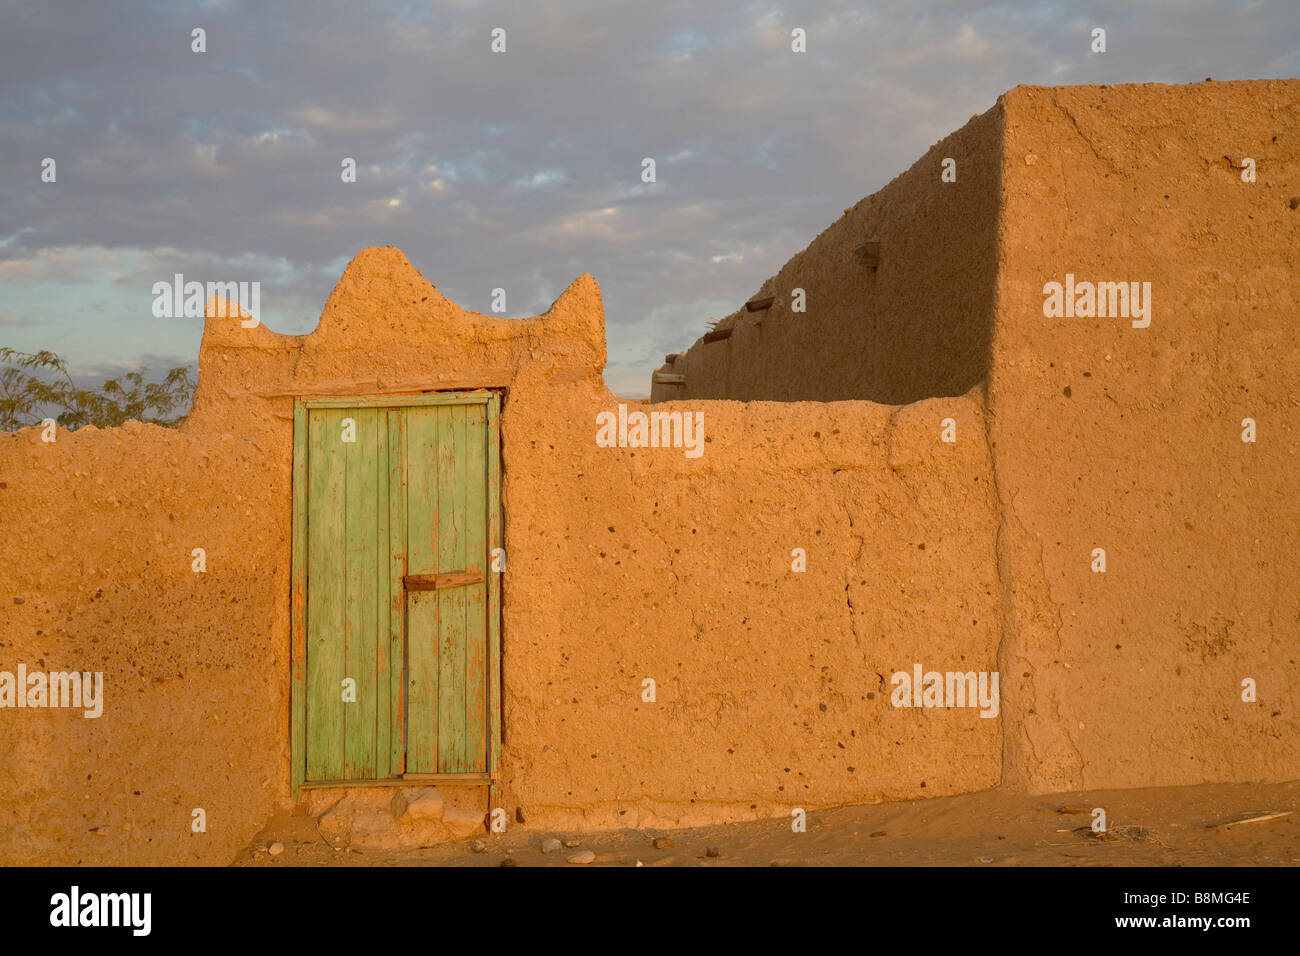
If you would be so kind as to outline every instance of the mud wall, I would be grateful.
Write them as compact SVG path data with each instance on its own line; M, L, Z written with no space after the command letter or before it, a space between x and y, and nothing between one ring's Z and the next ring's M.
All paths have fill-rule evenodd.
M599 291L590 276L578 279L545 316L511 321L467 312L446 300L394 249L366 249L350 264L311 335L292 338L209 315L194 411L181 432L138 426L63 434L45 444L38 428L0 437L0 515L6 532L0 574L14 603L0 631L3 665L104 671L104 716L94 720L58 710L0 710L0 860L9 863L225 863L289 797L289 601L293 395L385 395L483 386L502 390L503 506L507 560L503 589L504 742L498 803L533 825L666 825L788 813L790 808L984 789L1000 778L1000 721L970 709L894 709L888 677L919 662L928 670L993 670L998 636L994 498L980 392L896 409L854 401L824 405L685 403L681 410L704 413L704 451L599 447L596 416L620 403L603 385L604 331ZM207 573L191 571L193 547L206 548ZM955 420L959 441L940 441L942 419ZM191 833L193 809L206 810L206 834ZM807 571L792 571L794 548L806 550ZM644 678L656 681L656 701L642 700Z
M282 688L287 680L287 577L282 469L272 448L245 435L182 432L131 422L119 429L59 431L54 442L42 442L40 428L0 434L0 670L103 672L103 703L100 717L85 718L83 709L0 709L0 863L84 864L222 862L248 839L250 822L268 816L282 787L288 756ZM194 547L206 549L206 573L192 571ZM193 832L195 809L205 813L207 833Z
M512 396L505 429L507 549L513 563L505 581L506 799L542 819L579 825L685 824L787 814L791 808L957 792L994 785L1000 776L999 721L969 709L895 709L890 702L890 675L920 662L929 671L992 671L996 654L995 522L979 393L896 409L865 403L806 404L706 402L656 406L704 411L707 451L695 461L675 449L597 449L591 442L593 412L617 401L601 388L577 395L569 413ZM958 422L958 443L940 441L940 422L947 416ZM641 700L643 679L656 680L657 702ZM807 571L792 571L795 548L807 553Z
M749 301L773 298L770 308L750 313L743 307L718 323L731 336L715 341L700 340L655 375L652 401L704 398L789 401L862 399L900 405L929 397L961 395L987 378L996 265L1002 108L996 106L935 145L909 169L874 194L858 202L756 291ZM857 250L866 240L879 240L879 260L874 270ZM955 181L943 181L944 159L953 159ZM684 384L661 384L664 376L685 376ZM804 290L803 312L796 312L796 288Z
M881 210L905 208L907 176L918 198L914 218L940 216L940 200L921 189L932 176L933 190L961 185L968 170L992 193L944 201L984 210L993 218L974 231L1001 238L991 251L971 246L946 278L952 293L992 304L988 397L966 387L987 344L946 352L924 392L954 393L894 407L863 401L797 402L775 366L751 371L767 399L655 404L704 416L705 451L599 446L596 416L621 402L603 386L606 363L600 291L588 275L572 285L545 316L510 321L466 312L444 298L394 249L365 249L347 269L311 336L281 336L233 319L208 318L194 414L179 433L135 424L41 439L39 428L0 436L0 669L104 671L104 714L0 709L0 862L226 862L276 809L289 803L289 631L292 399L296 395L398 395L470 387L502 392L504 737L498 803L531 827L672 825L785 814L791 808L945 794L998 785L1033 791L1295 778L1300 501L1295 494L1299 361L1293 335L1300 249L1300 83L1015 90L930 155L959 158L957 184L944 184L924 162L883 191ZM1000 671L1003 712L892 707L889 677L919 662L926 670ZM1086 280L1152 282L1152 320L1045 316L1043 286L1071 274ZM865 390L902 401L906 352L855 373L851 357L784 352L807 381L842 399L824 368L844 367ZM835 289L841 255L798 281ZM882 219L880 273L889 276L891 222ZM849 260L853 238L846 219L832 231ZM957 341L976 343L988 333L958 325ZM1257 161L1257 181L1240 181L1244 157ZM192 548L206 548L206 573L195 574ZM207 833L191 832L192 810L203 809ZM1256 421L1257 441L1242 442L1243 418ZM1241 700L1243 678L1257 682L1257 700ZM643 680L656 681L656 701L642 700Z
M992 439L1004 530L1001 544L1006 626L1002 653L1007 785L1037 791L1300 778L1300 551L1300 407L1300 351L1295 340L1300 301L1300 108L1300 80L1109 87L1018 88L1005 95L1004 222L991 386ZM1122 317L1045 317L1044 283L1063 282L1068 272L1081 281L1140 281L1152 284L1152 315L1145 329ZM1092 571L1094 547L1106 549L1106 572ZM1245 678L1257 681L1257 701L1241 700ZM1246 417L1258 423L1255 443L1241 440ZM1257 164L1255 182L1241 181L1247 156Z
M656 372L653 400L699 394L779 400L857 395L893 401L930 393L984 367L989 379L990 438L998 493L1006 786L1037 791L1300 777L1297 737L1300 537L1296 416L1300 355L1293 336L1300 290L1300 80L1109 87L1017 88L816 239L752 298L775 297L769 312L738 312L719 323L731 336L695 346ZM1146 328L1142 316L1045 316L1045 283L1072 281L1151 284L1153 317ZM916 277L892 275L890 248L901 239L923 252L902 257L905 268L931 268L935 302L915 298ZM870 234L881 237L879 273L853 263L853 244ZM950 263L951 245L934 243L958 222L974 237ZM952 350L911 332L935 328L934 319L953 324ZM858 346L879 315L889 316L887 345ZM788 289L808 288L808 316L788 313ZM957 183L940 182L940 157L957 157ZM960 321L940 312L948 301L963 303ZM1093 571L1098 547L1105 551L1105 571ZM1246 680L1255 682L1256 699L1242 700ZM892 309L873 312L892 293Z

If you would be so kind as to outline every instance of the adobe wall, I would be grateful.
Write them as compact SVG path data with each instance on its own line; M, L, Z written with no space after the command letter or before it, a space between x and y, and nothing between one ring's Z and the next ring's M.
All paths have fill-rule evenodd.
M1300 777L1297 713L1300 554L1296 403L1300 356L1294 340L1300 282L1300 80L1109 87L1017 88L823 233L752 297L776 296L772 311L730 315L731 337L695 345L654 377L685 375L685 384L655 384L654 400L682 394L772 399L893 395L890 373L931 395L943 364L916 367L934 356L983 355L989 386L990 437L998 491L1006 786L1035 792ZM1044 286L1069 274L1087 282L1151 282L1155 314L1148 328L1134 328L1128 318L1045 317ZM866 271L852 259L856 242L881 237L880 273ZM936 302L914 298L922 284L890 268L930 269ZM912 332L947 325L958 348L947 352ZM973 229L969 244L934 244L933 238L958 221ZM786 290L808 286L808 315L790 315ZM929 255L890 256L899 238L928 248ZM941 182L940 157L957 157L957 183ZM894 335L867 340L882 313ZM1093 548L1106 550L1106 572L1093 573ZM1245 418L1256 421L1258 441L1241 441ZM1246 677L1258 684L1258 700L1241 700ZM1254 183L1241 180L1246 156L1257 163ZM944 301L963 304L959 316L940 313ZM873 312L892 293L893 309Z
M920 661L927 670L992 671L996 655L995 519L979 393L896 409L865 403L810 404L691 402L656 407L704 410L708 450L694 462L674 449L599 449L591 443L593 413L617 401L595 382L574 396L568 411L512 395L505 434L507 538L505 645L506 799L541 819L575 825L687 824L778 815L792 808L959 792L992 786L1000 777L999 721L970 710L894 709L889 676ZM950 446L939 441L940 421L951 416L958 422L959 442ZM657 703L642 703L639 692L646 676L657 681ZM806 549L808 571L792 572L792 549Z
M730 337L717 341L699 340L658 372L685 377L684 385L652 384L652 400L711 398L790 401L862 399L898 405L930 397L960 395L987 379L995 284L1002 116L999 104L934 145L920 160L877 192L855 204L755 292L749 301L773 297L772 307L751 313L743 307L720 321L718 329L731 329ZM878 267L873 271L855 252L860 243L872 237L880 242ZM955 182L941 181L944 158L955 159ZM806 312L795 312L794 289L804 289Z
M704 412L706 451L598 447L595 416L621 402L604 387L604 317L594 279L580 277L545 316L510 321L466 312L444 298L394 249L364 249L347 269L312 335L292 337L209 317L194 411L184 428L83 429L43 444L39 428L0 436L0 668L104 670L106 705L97 721L64 711L0 710L0 863L226 862L289 797L288 700L292 405L294 395L371 395L488 387L503 391L503 747L499 803L534 827L683 824L785 814L792 808L971 791L996 785L1040 791L1300 777L1297 719L1300 541L1296 249L1300 249L1299 82L1272 81L1180 87L1016 88L862 209L826 232L799 271L815 324L817 303L840 283L874 282L877 302L905 287L966 297L953 348L921 359L899 345L782 346L788 363L825 394L794 395L794 375L761 363L751 372L767 398L846 398L840 386L896 398L953 391L913 403L686 400L652 407ZM1003 713L891 707L888 676L915 663L937 670L1000 671ZM1153 283L1152 323L1043 315L1043 284L1078 278ZM854 235L880 230L881 272L848 277ZM925 341L955 317L934 307L898 341ZM959 225L982 237L943 266L936 237L965 241ZM958 183L939 183L938 157L957 156ZM207 574L190 571L192 547L207 549ZM1240 182L1243 156L1257 160L1258 182ZM208 833L190 833L192 809L206 809ZM791 549L807 549L807 572L791 571ZM971 389L982 348L989 385ZM1258 441L1240 441L1244 417L1257 421ZM1240 700L1245 677L1258 682L1258 702ZM940 441L942 419L955 419L958 441ZM657 702L640 700L645 677L657 681ZM1091 571L1095 547L1106 548L1106 573Z
M208 317L194 412L180 432L143 426L65 433L44 444L38 428L0 436L0 576L14 600L0 624L0 666L105 671L105 715L92 721L66 711L0 710L0 863L225 863L289 797L289 601L293 395L404 394L428 389L501 388L506 566L503 589L504 744L498 805L521 811L529 826L670 825L787 813L791 808L976 790L996 784L1001 772L1000 722L969 710L893 709L887 677L920 661L927 669L993 670L998 637L994 499L980 392L896 409L862 402L807 404L692 402L681 407L704 413L706 452L597 447L595 415L620 403L603 385L604 327L598 287L585 275L543 317L509 320L468 313L445 299L394 249L365 249L349 266L310 336L285 336ZM191 548L207 548L207 574L191 572ZM954 418L960 440L939 442L940 420ZM207 834L190 833L192 809L207 811ZM791 571L791 549L806 548L808 571ZM657 702L641 701L643 678L657 681Z
M1299 350L1295 342L1300 300L1300 196L1300 80L1166 85L1016 89L1006 94L1001 263L990 389L993 451L1004 524L1000 548L1007 628L1002 653L1007 785L1036 792L1211 782L1300 778L1300 550ZM1151 281L1153 309L1149 328L1135 328L1124 318L1046 318L1043 285L1070 272L1083 281ZM1257 181L1244 184L1238 167L1247 156L1257 163ZM1258 702L1242 702L1242 679L1257 681ZM1106 549L1106 573L1093 573L1091 551ZM1257 442L1242 442L1242 420L1257 421Z
M104 704L97 719L65 709L0 709L0 864L223 863L247 837L251 821L267 818L283 788L288 758L282 686L287 679L287 572L282 560L289 541L275 449L251 436L168 429L131 422L118 429L59 431L55 442L42 442L38 428L0 435L0 671L103 671ZM192 811L206 812L208 834L191 835ZM191 571L195 547L206 548L207 573Z

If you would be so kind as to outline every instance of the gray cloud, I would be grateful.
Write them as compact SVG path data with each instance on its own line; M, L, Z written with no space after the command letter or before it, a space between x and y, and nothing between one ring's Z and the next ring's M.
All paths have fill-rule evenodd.
M1171 82L1300 73L1300 21L1291 2L882 2L863 9L852 3L614 3L592 0L540 4L295 2L6 4L0 10L0 315L28 315L21 282L52 281L39 327L5 324L6 337L68 352L81 366L157 348L183 356L198 346L195 328L151 325L139 302L151 283L180 271L193 278L260 279L267 325L296 333L311 328L344 262L366 244L395 244L446 294L470 308L487 312L493 287L506 288L510 315L543 310L577 274L590 270L602 284L607 312L611 387L643 395L651 367L705 330L706 308L727 312L849 205L901 172L929 146L1018 83ZM102 320L90 326L75 306L89 275L105 296ZM1089 30L1108 29L1108 53L1088 53ZM39 183L40 161L48 155L58 162L58 183ZM659 183L640 183L641 159L656 158ZM808 54L789 52L793 27L808 31ZM489 32L507 29L507 53L490 53ZM190 52L190 30L207 30L208 53ZM357 160L358 183L339 181L343 157Z

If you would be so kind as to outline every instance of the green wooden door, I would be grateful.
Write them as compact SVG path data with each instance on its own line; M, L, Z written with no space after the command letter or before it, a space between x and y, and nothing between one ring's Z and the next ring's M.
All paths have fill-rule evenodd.
M478 392L424 396L405 404L392 400L300 402L295 414L294 677L293 751L295 792L300 785L454 776L463 779L488 779L494 765L499 691L499 580L491 565L499 541L498 399L494 393Z

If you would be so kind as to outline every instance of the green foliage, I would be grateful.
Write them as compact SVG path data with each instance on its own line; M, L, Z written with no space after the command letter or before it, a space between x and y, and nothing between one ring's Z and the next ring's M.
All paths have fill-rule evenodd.
M179 426L188 414L176 414L179 409L188 409L195 386L188 368L173 368L161 382L145 382L147 370L131 372L106 381L100 388L80 388L73 382L64 360L51 351L27 353L0 346L0 429L9 431L40 424L44 418L54 418L61 427L72 430L88 425L112 427L134 420L170 427Z

